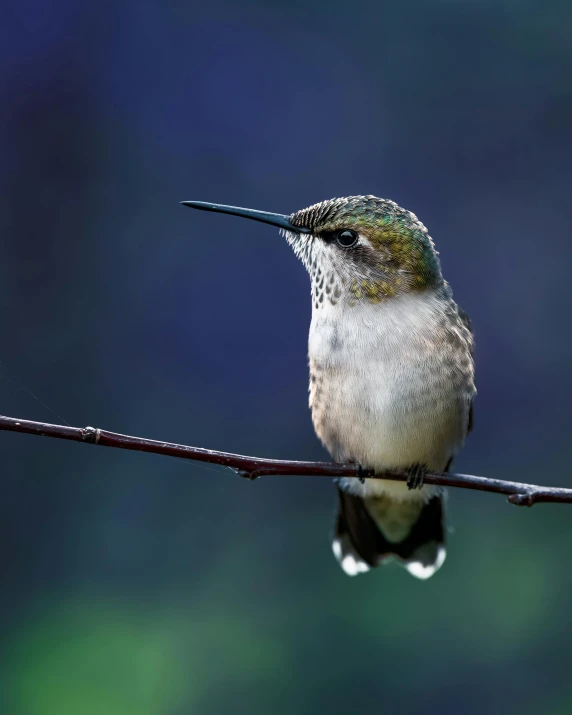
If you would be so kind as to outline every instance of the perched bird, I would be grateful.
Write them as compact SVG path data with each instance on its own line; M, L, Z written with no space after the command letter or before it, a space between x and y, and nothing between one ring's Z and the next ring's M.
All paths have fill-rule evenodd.
M337 483L339 504L332 549L345 573L355 576L394 557L413 575L424 580L440 568L445 558L444 489L422 484L425 471L447 471L472 426L474 383L473 338L469 318L453 300L451 288L443 278L437 252L425 226L415 216L392 201L371 196L355 196L324 201L287 216L203 202L182 202L187 206L245 217L280 227L284 236L310 274L313 311L309 337L310 404L315 431L336 462L352 461L373 470L407 470L408 482L380 479L341 478Z

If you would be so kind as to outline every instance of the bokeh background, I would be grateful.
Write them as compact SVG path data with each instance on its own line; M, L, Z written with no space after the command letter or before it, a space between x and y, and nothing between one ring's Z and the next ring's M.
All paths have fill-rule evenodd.
M457 299L473 318L477 339L478 396L474 432L456 463L457 471L572 487L570 425L572 335L570 331L572 190L572 8L568 2L260 2L155 0L90 2L21 0L4 8L0 28L1 412L18 417L99 427L159 439L279 458L320 459L326 457L313 432L307 402L306 342L311 310L307 276L277 232L268 226L181 208L179 200L201 199L288 213L329 197L365 193L391 198L417 213L431 231ZM450 494L449 561L436 577L422 584L395 566L350 580L336 565L329 546L335 494L327 479L271 478L248 484L222 469L152 456L6 433L0 435L0 501L1 603L0 712L10 715L116 715L385 713L561 715L570 713L572 510L564 505L512 508L500 496L458 491Z

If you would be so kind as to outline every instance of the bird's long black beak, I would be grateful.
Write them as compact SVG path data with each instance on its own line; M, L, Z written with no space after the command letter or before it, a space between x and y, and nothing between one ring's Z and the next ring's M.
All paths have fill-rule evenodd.
M294 226L290 221L289 216L250 209L199 201L182 201L182 205L201 210L217 212L230 214L277 226L292 232L301 233L310 233L309 228Z

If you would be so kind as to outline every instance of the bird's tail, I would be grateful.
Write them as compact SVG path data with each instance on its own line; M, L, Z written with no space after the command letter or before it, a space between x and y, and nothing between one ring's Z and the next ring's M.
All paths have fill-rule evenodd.
M365 572L392 557L397 558L413 576L423 579L428 578L438 570L445 560L444 493L433 495L427 502L420 499L397 500L386 495L363 497L341 490L338 486L339 506L332 546L334 554L345 572L350 576Z

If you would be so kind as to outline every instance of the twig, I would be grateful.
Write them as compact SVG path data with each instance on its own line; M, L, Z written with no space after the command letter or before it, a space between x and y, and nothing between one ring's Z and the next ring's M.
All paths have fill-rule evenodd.
M404 471L386 471L378 474L354 464L277 460L252 457L130 436L91 427L79 428L0 416L0 430L11 431L88 443L102 446L147 452L220 465L230 468L243 477L253 480L261 476L282 475L372 478L406 481L408 474ZM520 506L531 506L540 502L572 503L572 489L553 488L462 474L428 472L423 481L428 484L461 488L506 494L510 503Z

